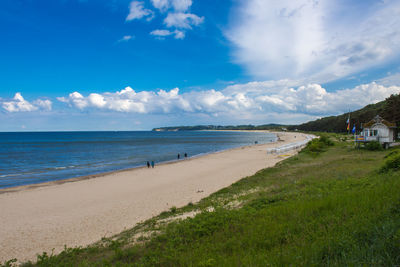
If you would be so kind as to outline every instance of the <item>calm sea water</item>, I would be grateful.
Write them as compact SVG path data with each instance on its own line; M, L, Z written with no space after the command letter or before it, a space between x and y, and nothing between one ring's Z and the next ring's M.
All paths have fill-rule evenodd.
M222 132L200 131L164 132L152 132L36 132L0 133L0 188L31 184L64 179L81 176L135 167L144 166L146 162L154 160L156 164L177 159L177 155L187 153L189 157L246 145L253 144L257 141L263 143L274 141L276 137L275 134L255 132Z

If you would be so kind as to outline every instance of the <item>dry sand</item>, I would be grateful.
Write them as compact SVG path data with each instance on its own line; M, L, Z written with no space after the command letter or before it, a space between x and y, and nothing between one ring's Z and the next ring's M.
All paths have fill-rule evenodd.
M132 227L137 223L150 218L174 206L179 207L199 200L222 188L226 187L246 176L252 175L261 169L272 166L285 157L265 153L266 149L293 142L304 140L306 135L298 133L279 133L281 140L275 143L251 146L239 148L172 163L159 165L153 169L141 168L107 174L91 179L75 179L62 182L47 183L36 186L26 186L0 191L0 262L16 257L19 261L36 260L36 254L44 251L51 252L54 247L54 252L60 252L64 247L84 246L113 235ZM295 154L296 150L285 154Z

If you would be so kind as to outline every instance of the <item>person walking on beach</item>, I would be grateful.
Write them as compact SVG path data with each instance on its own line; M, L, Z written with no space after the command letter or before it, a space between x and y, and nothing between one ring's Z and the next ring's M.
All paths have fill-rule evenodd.
M151 162L147 161L147 167L150 168L150 163Z
M151 161L151 167L154 168L154 161Z
M180 154L178 153L177 158L179 161L180 157Z
M184 153L184 157L187 158L187 153Z

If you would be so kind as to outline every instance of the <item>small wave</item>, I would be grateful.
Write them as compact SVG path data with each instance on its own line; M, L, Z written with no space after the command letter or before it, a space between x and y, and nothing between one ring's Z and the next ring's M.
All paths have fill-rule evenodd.
M55 167L52 169L58 170L65 169L68 167Z
M9 174L7 175L0 175L0 179L1 178L9 177L20 176L20 174Z

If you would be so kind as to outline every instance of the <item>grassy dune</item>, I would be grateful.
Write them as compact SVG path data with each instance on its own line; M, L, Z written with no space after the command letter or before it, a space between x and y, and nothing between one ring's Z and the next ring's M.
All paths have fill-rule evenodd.
M400 264L400 171L395 168L382 168L389 159L384 157L390 153L390 158L400 154L391 151L378 151L354 150L351 142L337 141L343 137L330 135L330 139L335 141L334 146L329 146L329 142L315 143L310 145L299 154L282 162L275 167L263 170L251 177L247 177L199 202L182 208L174 208L111 239L105 239L91 247L68 249L56 256L44 254L40 255L36 264L26 262L25 266L190 266L210 266L325 265L378 265L391 266Z

